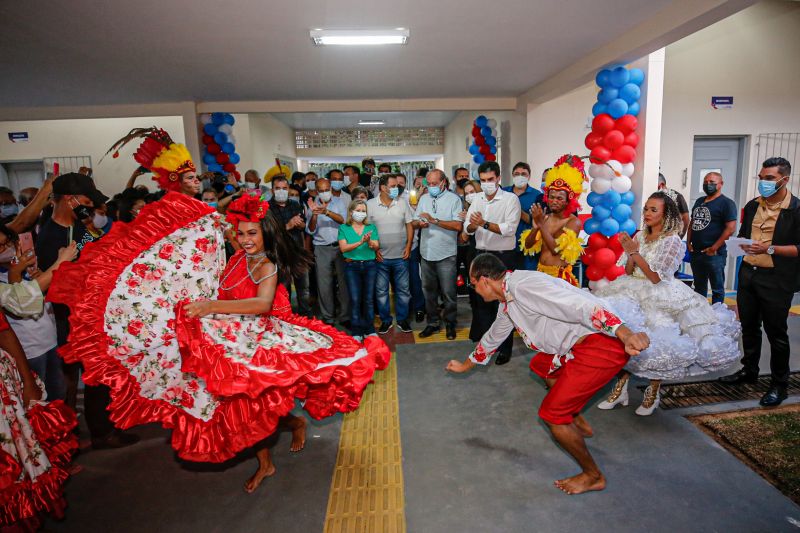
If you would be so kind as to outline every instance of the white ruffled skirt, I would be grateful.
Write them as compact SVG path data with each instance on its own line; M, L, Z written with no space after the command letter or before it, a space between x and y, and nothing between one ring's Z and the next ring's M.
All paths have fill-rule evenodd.
M677 280L668 280L655 284L648 280L631 276L622 276L603 288L595 291L596 295L606 300L632 330L646 333L650 338L650 347L637 356L631 357L625 369L633 374L647 379L676 380L722 370L730 366L740 358L739 339L741 335L741 326L734 313L723 304L719 303L713 305L682 282Z

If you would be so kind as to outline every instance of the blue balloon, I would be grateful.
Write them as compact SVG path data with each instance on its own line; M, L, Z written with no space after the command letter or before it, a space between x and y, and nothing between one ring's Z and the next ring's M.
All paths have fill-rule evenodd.
M602 195L595 192L590 192L587 196L586 201L589 206L593 207L602 204Z
M607 87L598 92L597 101L603 104L608 104L619 97L619 90L615 88L611 87Z
M487 126L483 126L485 127L481 127L481 135L485 138L492 136L492 129Z
M468 150L471 155L475 155L479 153L480 149L479 148L476 144L471 144L473 145L470 145Z
M601 69L597 74L595 80L597 85L601 88L605 88L610 84L611 78L611 71L608 69Z
M479 154L474 155L473 158L474 163L479 164L483 163L485 160L484 156L483 155L479 153Z
M235 125L235 119L232 114L228 113L227 112L224 116L224 123L231 125Z
M629 219L632 213L632 209L628 204L621 203L612 209L612 217L616 220L621 224L622 224Z
M611 85L617 88L621 88L622 87L629 82L630 76L628 69L623 66L620 66L615 68L611 71L610 80Z
M607 111L610 116L616 120L625 115L628 111L628 104L624 99L618 98L609 103L607 107Z
M628 219L620 225L619 231L628 233L631 237L636 231L636 223L632 219Z
M229 162L233 164L238 164L240 161L240 155L236 153L232 153L229 157Z
M222 172L223 168L221 164L216 163L212 163L214 164L208 164L207 167L210 172Z
M600 227L599 231L606 237L611 237L619 232L620 226L618 222L612 218L607 218L600 223Z
M621 195L616 190L610 189L605 193L603 195L603 199L602 204L608 208L612 209L621 203Z
M221 132L219 132L214 135L214 141L221 146L226 143L227 143L227 135Z
M486 127L488 122L488 118L483 115L479 115L475 120L475 124L480 128L482 128Z
M587 218L583 225L583 231L590 235L599 231L600 223L596 220L592 218Z
M592 218L600 222L604 221L611 216L611 210L601 205L593 207L591 212Z
M216 163L216 156L212 154L207 153L203 155L203 159L204 163L208 165Z
M630 114L637 117L640 111L640 106L639 102L633 102L628 108L628 114Z
M224 113L223 113L216 112L211 114L211 122L216 125L218 126L224 123L225 123L225 118Z
M227 154L231 154L235 152L235 147L232 143L228 142L227 142L223 144L221 148L223 152Z
M643 83L645 76L644 72L641 69L635 68L629 70L629 82L639 86Z
M633 192L629 190L621 194L621 203L631 206L635 201L635 196Z
M490 146L490 152L491 154L495 154L497 153L497 149L496 146Z
M630 105L638 101L641 95L641 90L638 85L632 83L628 83L619 90L619 97L624 100Z
M495 146L496 144L496 139L494 136L490 135L491 136L485 137L485 141L487 145L491 146Z
M602 114L607 112L607 106L599 102L597 102L593 105L592 110L592 114L595 116Z
M206 135L214 136L218 131L218 126L212 123L207 123L209 124L204 125L203 130Z

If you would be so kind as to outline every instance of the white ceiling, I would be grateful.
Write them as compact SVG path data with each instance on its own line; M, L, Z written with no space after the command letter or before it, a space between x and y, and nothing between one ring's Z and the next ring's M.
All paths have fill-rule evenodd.
M657 13L675 0L319 0L204 0L70 1L28 0L0 2L0 106L90 105L190 101L226 101L517 96ZM410 27L410 44L400 47L314 47L307 32L314 27L335 28Z
M293 129L359 129L376 128L380 129L391 128L412 128L443 127L450 123L458 114L458 112L369 112L347 113L272 113L271 115ZM358 126L358 120L385 120L385 125L367 126Z

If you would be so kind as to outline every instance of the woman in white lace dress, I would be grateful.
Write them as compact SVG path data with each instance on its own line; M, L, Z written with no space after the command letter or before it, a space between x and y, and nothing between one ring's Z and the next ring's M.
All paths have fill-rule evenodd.
M624 233L619 237L625 251L618 264L625 265L626 274L594 292L599 296L605 298L632 329L645 332L651 339L651 346L639 355L630 359L608 398L597 406L601 409L611 409L618 404L627 405L629 401L627 387L630 373L651 380L636 414L646 416L651 414L658 406L660 399L660 384L662 380L674 380L724 369L740 358L738 339L741 333L741 327L733 312L721 303L710 306L708 301L673 276L684 258L685 246L679 236L682 224L676 203L664 192L656 192L648 198L643 211L643 229L633 239Z

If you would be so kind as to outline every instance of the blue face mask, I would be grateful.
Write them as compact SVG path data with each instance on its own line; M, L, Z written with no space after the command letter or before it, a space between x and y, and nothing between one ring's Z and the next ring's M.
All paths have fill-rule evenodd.
M758 184L758 188L759 194L763 197L770 197L776 193L784 185L776 186L776 181L759 180Z
M344 184L344 182L339 180L335 180L330 182L331 184L331 188L335 191L339 191L343 188Z
M428 193L434 198L439 196L441 192L441 188L437 186L429 186L428 189Z
M207 204L208 205L213 208L217 208L218 204L218 202L206 202Z
M17 204L8 204L0 206L0 217L5 218L17 215L18 213L18 208Z
M399 188L397 187L393 187L389 188L389 197L392 199L396 199L399 195Z

